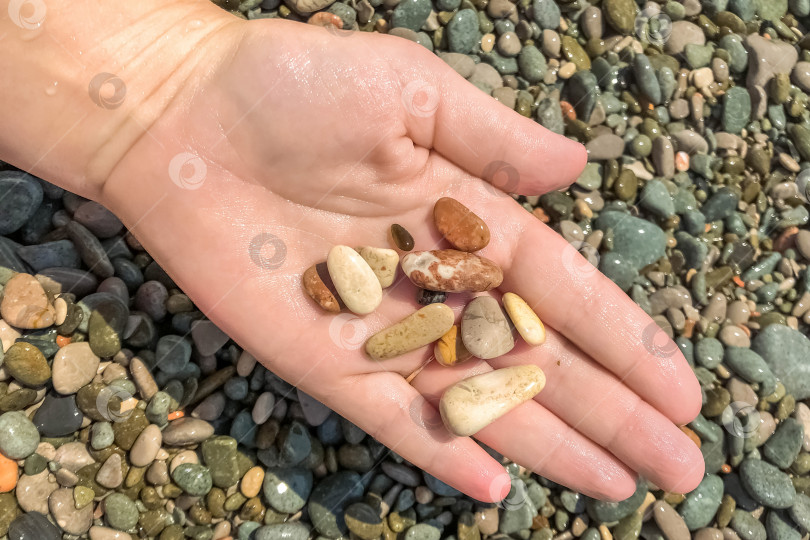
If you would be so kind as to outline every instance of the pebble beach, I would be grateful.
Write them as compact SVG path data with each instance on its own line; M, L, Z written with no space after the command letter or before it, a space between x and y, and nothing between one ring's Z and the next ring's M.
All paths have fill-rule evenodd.
M320 26L344 38L354 31L388 33L433 51L461 76L507 108L586 145L589 157L585 171L569 189L514 200L572 245L586 260L572 263L581 271L601 270L651 316L657 325L642 338L654 354L673 354L652 337L661 330L671 337L692 367L704 394L701 414L682 429L702 452L707 475L691 493L669 493L641 478L632 497L618 503L593 500L498 456L513 481L507 500L493 504L475 501L402 459L347 420L266 369L206 318L107 208L0 163L0 540L305 540L309 539L414 540L689 540L803 540L810 534L810 151L810 0L251 0L217 0L217 5L247 19L282 18ZM452 199L440 200L434 217L439 231L461 251L427 252L403 227L392 223L390 246L336 249L301 271L302 289L332 317L346 307L358 314L374 311L398 268L422 288L412 308L445 326L410 324L423 346L448 368L470 357L507 354L518 339L542 347L542 323L517 294L503 296L504 310L492 298L471 302L458 328L443 301L456 290L486 291L501 283L500 269L471 253L490 241L487 226ZM442 404L445 423L457 434L475 433L486 410L469 420L469 396L448 390ZM360 259L373 286L368 295L349 299L350 281L322 284L329 258L333 267ZM366 343L365 352L380 362L410 349L383 331ZM425 275L426 264L438 257L476 270L451 277ZM430 87L405 91L406 108L430 105ZM521 399L529 399L546 383L541 370L519 372L530 381ZM509 192L510 164L498 162L489 181ZM494 312L498 318L495 344L483 341L479 325ZM469 233L455 237L442 227L465 218Z

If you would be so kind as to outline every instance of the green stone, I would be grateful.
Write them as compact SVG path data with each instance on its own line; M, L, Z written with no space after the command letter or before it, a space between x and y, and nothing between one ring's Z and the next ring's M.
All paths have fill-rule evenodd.
M757 13L763 20L772 21L776 21L782 18L787 13L788 5L788 0L755 0Z
M586 499L586 508L588 513L591 517L599 522L609 523L618 521L634 512L643 502L647 492L646 482L640 479L637 483L637 488L633 495L623 501L615 502L601 501L590 498Z
M761 356L769 366L774 374L784 385L788 393L800 401L810 397L810 366L807 362L807 358L810 358L810 340L800 332L783 325L770 325L760 331L753 340L751 348Z
M762 460L749 458L742 462L739 469L740 477L747 492L759 503L770 508L782 509L790 507L794 502L796 493L789 476L770 464Z
M51 371L46 359L37 347L31 344L23 342L16 342L5 353L3 362L3 366L7 373L23 385L34 387L41 386L51 379Z
M636 176L630 169L623 169L616 180L613 185L613 190L616 196L621 200L629 203L635 200L638 189L638 181Z
M40 435L33 423L24 413L18 411L3 413L0 417L0 451L7 457L15 460L24 459L34 453L40 441Z
M693 531L707 526L712 520L720 506L724 490L723 485L723 480L718 476L710 474L703 479L696 489L687 494L683 502L678 506L678 510L689 530Z
M129 315L129 311L121 302L102 302L92 310L88 323L88 340L94 353L101 358L112 357L121 350L121 335Z
M73 495L74 497L74 502L77 509L83 508L92 502L95 496L95 492L91 489L87 487L83 486L75 486Z
M722 122L725 131L732 133L739 133L750 120L751 112L751 100L748 91L742 87L736 86L728 89L724 97L723 102Z
M641 530L643 516L637 512L634 512L619 521L618 525L613 529L613 537L618 540L635 540L639 537Z
M668 218L674 214L674 203L670 194L663 182L653 179L648 182L642 190L640 198L641 204L643 208L659 218Z
M739 535L742 540L766 540L767 537L764 525L757 519L748 512L739 509L734 512L730 525L733 530Z
M414 31L419 31L427 19L431 12L431 4L430 0L402 0L393 11L390 21L393 28L402 27L410 29Z
M563 56L569 61L574 63L580 71L581 70L586 71L591 69L591 61L586 52L573 37L564 35L561 40Z
M204 441L201 446L202 453L205 464L209 467L213 485L222 488L228 488L236 484L240 478L239 469L237 461L237 442L234 438L226 436L217 436Z
M635 24L635 20L638 13L638 8L634 0L604 0L602 11L606 18L607 22L613 29L622 34L627 35L633 32Z
M21 512L21 510L14 495L9 493L0 493L0 535L6 536L10 524Z
M127 415L122 419L113 423L113 428L115 443L124 450L130 450L135 441L142 431L149 425L149 421L141 409L135 408Z
M212 489L212 478L209 469L199 464L189 463L184 463L175 468L171 474L172 478L180 488L190 495L200 497L205 495Z
M774 433L762 447L763 456L769 461L781 469L786 469L795 461L801 449L804 437L804 429L802 424L794 418L786 418L782 420Z
M536 83L540 82L545 78L547 70L547 64L545 58L538 48L533 45L527 45L522 48L518 56L518 64L520 73L525 79L531 83Z
M24 469L24 473L30 476L34 476L44 471L48 464L48 460L44 457L37 453L33 453L25 459Z
M637 270L655 262L664 255L666 244L666 237L661 229L648 221L615 211L603 211L596 220L596 228L603 231L613 230L613 252L620 255Z
M448 47L451 52L455 52L467 54L473 51L480 39L478 27L478 19L475 11L471 9L462 9L455 14L446 27L446 31Z
M130 498L123 494L119 493L113 493L104 499L105 518L110 527L123 531L126 531L134 527L138 522L139 513L136 505Z

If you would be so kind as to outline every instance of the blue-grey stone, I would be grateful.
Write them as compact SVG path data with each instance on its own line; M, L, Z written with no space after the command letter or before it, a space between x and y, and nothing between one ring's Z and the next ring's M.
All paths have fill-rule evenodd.
M155 354L156 358L155 367L169 375L173 375L182 371L189 362L192 352L192 348L190 342L182 336L172 335L164 335L158 340Z
M796 524L800 525L805 531L810 531L810 497L801 493L797 493L795 501L793 505L789 510L790 516Z
M355 472L340 471L325 478L315 487L310 496L308 508L310 519L319 533L329 538L338 538L348 532L343 515L345 507L362 497L364 490L361 477Z
M518 73L519 69L517 59L513 57L507 57L502 55L495 50L488 53L481 53L479 56L483 62L492 66L502 75L509 75Z
M810 395L810 365L807 361L810 356L810 340L800 332L783 325L773 324L761 330L753 340L751 348L763 358L776 376L785 386L786 390L798 400L807 399Z
M316 432L319 439L325 446L333 446L339 444L343 439L343 435L340 418L336 413L332 412L326 419L326 420L318 426L317 425Z
M766 540L767 538L765 527L760 521L747 511L737 509L733 511L730 527L736 532L742 540Z
M738 196L728 188L722 187L704 203L700 210L705 216L707 222L723 219L732 213L736 208L738 200Z
M59 529L47 519L48 518L39 512L31 511L20 515L11 522L8 527L8 540L62 540L62 535Z
M255 540L253 533L262 526L260 523L252 521L246 521L239 525L237 533L237 540Z
M600 93L597 78L591 71L577 71L568 81L565 88L568 95L569 102L573 104L577 114L578 118L586 122L590 119L591 114L595 106Z
M746 271L742 273L741 278L746 282L760 278L768 274L772 273L783 256L778 252L774 252L752 264Z
M19 171L7 170L9 171L0 171L0 234L7 235L20 229L33 215L39 207L43 199L43 190L36 178L26 173Z
M519 506L506 508L502 513L499 520L499 532L506 535L515 534L530 529L532 522L532 518L537 514L532 505L525 503Z
M175 468L170 474L175 483L188 494L194 497L201 497L207 494L213 488L213 483L211 473L208 467L195 463L183 463Z
M748 22L752 20L756 14L756 6L753 0L729 0L728 6L728 10L740 17L744 22ZM721 40L720 46L726 49Z
M751 112L751 98L746 88L737 86L733 86L727 90L723 100L722 123L725 131L732 133L739 133L747 124L750 120Z
M662 103L662 95L661 90L656 73L650 62L649 58L643 54L636 54L633 60L633 71L639 88L644 96L648 98L651 103L658 105Z
M456 497L462 493L426 472L423 472L423 477L428 488L438 496Z
M654 215L660 218L667 218L673 215L675 211L673 199L665 185L659 180L654 179L647 182L640 194L640 205L645 209Z
M724 349L721 342L715 338L705 338L695 343L695 357L698 364L708 369L714 369L723 361Z
M686 525L692 531L705 527L711 522L719 507L723 496L723 482L721 478L713 474L708 474L693 491L687 494L685 499L678 507L678 511L683 518Z
M63 396L51 391L44 399L41 406L37 410L33 418L33 422L40 434L45 437L61 437L71 435L81 428L83 416L76 403L76 394Z
M683 212L682 224L687 233L693 236L699 236L705 232L705 226L706 222L705 217L701 212L694 210Z
M279 444L280 454L279 456L282 464L290 465L297 465L307 458L312 448L312 443L308 428L299 422L294 421L286 432L280 438Z
M254 448L257 426L253 421L250 410L244 409L237 414L232 420L230 426L229 435L240 444L250 448Z
M739 468L739 473L744 487L753 498L761 504L770 508L782 509L790 507L794 502L796 493L792 483L790 477L771 464L758 459L748 458L742 462Z
M535 21L541 29L549 29L553 30L559 27L561 14L560 8L555 0L534 0L532 7L533 16Z
M531 83L536 83L541 81L545 78L547 71L547 65L545 57L539 49L533 45L529 45L522 48L518 56L518 63L520 75Z
M34 453L40 441L40 435L35 426L23 412L16 411L0 414L0 451L7 457L14 460L24 459Z
M772 540L801 540L802 536L795 524L782 512L774 510L770 510L767 514L765 521L765 525L767 537Z
M78 253L70 240L59 240L57 241L49 242L27 246L23 246L17 249L17 253L36 273L46 268L57 267L79 268L81 261Z
M769 461L781 469L787 469L796 459L802 447L804 436L804 429L803 424L791 417L781 421L773 435L766 442L762 448L762 453L765 459Z
M645 220L631 216L627 214L615 211L603 211L596 220L596 228L603 231L613 229L613 248L612 252L621 255L633 268L637 270L655 262L664 255L666 244L666 237L663 231L657 226Z
M471 9L462 9L455 14L448 23L446 27L446 31L448 47L450 51L465 54L472 52L478 43L480 36L478 26L478 18L476 12Z
M294 522L279 523L260 527L255 530L252 540L308 540L310 531L308 527L300 521Z
M633 512L640 506L646 496L647 488L646 482L642 479L637 480L637 488L633 495L622 501L616 502L602 501L588 498L586 504L586 509L590 516L599 522L603 522L608 523L620 520Z
M415 31L419 31L429 16L432 8L430 0L401 0L392 13L390 21L393 28L402 27Z
M621 255L615 252L608 252L601 257L599 264L599 270L619 287L623 290L627 291L639 274L634 265L629 262Z
M679 231L674 235L677 242L677 249L683 254L686 266L689 268L700 269L708 253L708 248L707 244L698 238L696 238L684 231Z
M753 511L761 505L751 497L743 486L738 474L732 472L723 477L725 493L733 497L736 502L736 507L749 511Z
M564 122L559 101L552 97L542 99L535 112L535 118L541 125L550 131L559 134L564 134Z
M724 361L731 369L741 377L749 382L761 384L760 395L769 395L776 389L776 381L772 371L762 357L751 349L739 347L728 347L725 351Z

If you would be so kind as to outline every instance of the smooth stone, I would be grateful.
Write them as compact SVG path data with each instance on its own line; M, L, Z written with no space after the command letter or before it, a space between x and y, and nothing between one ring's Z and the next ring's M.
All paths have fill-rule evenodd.
M675 173L675 157L673 145L667 137L656 137L652 143L652 153L651 155L657 174L666 178L671 178Z
M749 55L748 73L746 87L758 86L766 87L767 83L777 74L790 74L798 59L798 54L794 46L782 41L767 39L757 34L750 34L745 38L744 43Z
M689 129L685 129L672 135L673 139L677 146L678 150L686 152L691 155L698 154L704 154L708 152L708 142L700 135L694 131Z
M588 157L589 161L603 161L613 159L618 159L623 154L625 146L624 140L620 137L611 133L607 133L597 137L586 143L585 147L588 153Z
M237 457L237 442L234 438L227 436L217 436L206 439L201 446L202 455L205 463L210 469L213 485L220 488L226 489L236 484L240 476L240 472Z
M410 526L404 536L404 540L439 540L441 537L441 532L437 527L427 523L420 523Z
M382 288L386 288L393 284L399 262L399 255L395 250L383 248L365 246L357 249L361 257L367 262L379 281Z
M70 240L60 240L33 245L23 246L17 249L17 254L36 272L47 268L58 267L79 268L81 261L80 257L73 244Z
M43 386L51 377L51 370L44 356L36 346L25 342L18 341L7 350L3 362L3 367L6 373L11 376L21 384L32 387Z
M123 225L119 219L110 211L100 204L94 201L88 201L80 205L73 214L73 219L85 227L98 238L103 239L112 237L119 233L123 229Z
M358 502L352 504L347 507L344 513L344 518L347 526L351 533L364 540L373 540L380 537L383 532L383 522L376 510L367 504Z
M606 22L615 30L621 34L627 35L633 32L635 25L635 21L638 14L638 8L634 0L604 0L602 9Z
M603 211L595 221L597 229L604 231L612 228L613 234L613 248L610 254L621 256L628 266L637 270L655 262L665 254L666 238L663 231L651 222L616 211ZM606 257L602 257L600 261L600 270L603 266Z
M74 498L73 489L67 488L60 488L51 493L48 500L49 510L51 515L59 527L66 533L73 535L83 535L88 531L93 522L93 505L88 505L81 509L76 509Z
M313 476L309 470L298 467L273 468L266 471L263 483L263 494L272 508L279 512L291 514L298 512L305 505L313 487Z
M299 464L307 458L312 450L312 440L308 430L301 422L294 421L286 431L282 434L277 443L279 447L280 460L282 464L291 466Z
M105 518L109 526L117 530L126 531L133 528L137 524L139 515L138 509L134 501L122 493L113 493L106 497L103 502ZM92 511L93 505L86 506Z
M805 434L803 425L794 418L787 418L782 420L773 435L769 438L762 448L763 457L781 469L787 469L797 458L801 449Z
M90 540L132 540L132 537L127 533L106 527L96 526L92 526L88 532Z
M24 273L15 275L7 281L3 289L3 296L0 302L0 315L9 325L22 329L37 329L49 327L54 323L55 310L50 304L44 288L35 277Z
M801 540L802 535L796 530L795 526L783 513L775 511L769 511L766 517L765 527L768 538L775 540Z
M683 519L665 500L659 500L652 504L652 513L655 521L667 540L690 540L691 537L690 532Z
M503 280L503 274L499 266L492 261L476 255L451 249L428 251L415 251L404 256L401 261L402 270L416 286L433 291L452 292L481 292L490 290L499 286Z
M705 44L706 38L701 28L692 22L683 20L672 22L671 31L669 38L664 45L664 51L668 54L673 56L683 53L684 49L687 44L694 44L701 45Z
M20 171L7 170L0 172L0 235L8 235L20 229L34 214L42 202L43 198L43 189L34 176Z
M541 29L549 29L553 30L559 27L561 14L560 8L554 0L534 0L532 4L532 13L534 20Z
M414 241L412 235L402 226L398 224L393 224L390 228L391 235L397 248L403 251L411 251L414 246ZM467 55L459 55L465 57Z
M137 467L145 467L149 465L153 462L161 448L162 444L162 433L159 427L154 424L150 424L139 434L130 450L129 457L132 464Z
M738 201L738 196L728 188L721 188L704 203L700 210L706 218L707 222L723 219L729 216L736 208Z
M189 495L200 497L206 495L213 488L211 474L208 468L198 464L192 463L183 463L177 467L171 472L171 476L175 483Z
M662 101L662 94L656 73L647 56L642 54L637 54L633 59L633 69L637 84L643 95L654 105L659 105Z
M181 372L188 365L192 352L192 347L188 340L181 336L173 335L163 335L158 341L155 352L155 365L154 367L170 375L175 375Z
M375 360L381 360L393 358L427 345L439 339L453 326L454 314L451 308L442 303L435 303L423 307L397 323L373 335L366 343L365 350L370 357Z
M209 423L203 420L189 417L183 417L169 423L168 427L162 432L163 439L163 443L170 446L183 446L203 442L214 434L214 427Z
M505 309L511 321L523 339L531 345L539 345L545 342L545 331L544 326L539 318L532 308L519 296L513 293L509 292L503 295L502 300Z
M795 501L793 505L789 510L790 516L804 531L810 531L810 497L801 493L797 493Z
M482 62L474 66L473 74L467 80L485 93L490 94L496 89L503 87L503 80L501 74L492 66Z
M640 203L647 211L660 218L668 218L675 213L674 203L673 199L665 185L661 181L653 179L647 182L640 194Z
M685 500L678 506L678 513L682 516L687 527L692 531L708 526L711 522L721 504L724 490L722 479L714 474L708 474L701 482L696 489L686 495Z
M257 529L250 538L253 540L307 540L310 536L309 528L303 522L287 522L263 526Z
M422 476L415 470L403 464L394 463L389 461L384 461L381 465L382 471L389 477L395 481L409 487L416 487L420 485L422 481Z
M48 470L44 470L34 475L23 474L19 479L15 491L18 503L25 512L36 512L48 514L48 498L59 486L56 481Z
M766 395L772 393L776 386L776 380L771 370L762 357L750 349L738 347L729 347L725 349L724 361L730 369L748 382L761 384L761 394Z
M731 528L736 532L742 540L766 540L767 537L764 525L750 513L743 510L738 509L733 512L730 524Z
M762 460L749 458L743 461L739 468L740 477L746 490L756 501L765 506L778 509L790 507L794 503L796 492L789 476L772 465Z
M94 354L88 342L77 342L62 346L54 357L52 367L52 380L54 389L61 394L74 394L83 386L92 381L96 374L100 363L100 358Z
M100 450L108 447L114 443L114 432L110 422L101 421L103 422L97 422L92 425L91 432L91 447L95 450Z
M309 425L315 427L321 425L332 412L330 408L303 391L299 388L297 389L298 401L301 406L304 417Z
M488 245L490 240L490 232L485 222L468 208L458 201L449 197L442 197L434 204L433 215L434 223L439 231L450 244L456 249L467 252L473 252L482 249Z
M299 13L305 14L310 13L324 9L334 3L334 0L285 0L291 9Z
M85 443L78 442L71 442L60 446L56 452L52 459L62 467L72 472L77 472L85 466L94 464L95 460L90 454Z
M107 458L99 469L95 477L96 482L103 487L110 489L114 489L120 486L123 482L122 458L120 454L114 453Z
M708 369L715 369L723 360L724 352L724 348L721 342L715 338L705 338L695 343L695 358L698 364Z
M478 43L480 38L478 19L475 9L462 9L457 12L448 23L446 27L447 45L450 52L465 54L471 53Z
M47 395L33 417L34 424L41 435L47 437L62 437L71 435L80 429L83 421L83 415L77 406L75 395L61 396L52 392Z
M329 312L334 313L339 313L341 309L339 301L325 283L319 274L318 269L318 265L313 265L304 272L302 277L303 285L306 292L320 307Z
M518 56L518 63L520 74L527 80L532 83L536 83L542 81L545 77L547 73L547 66L546 59L541 51L533 45L526 45L521 50Z
M751 99L747 89L736 86L728 89L723 100L722 124L726 132L738 134L747 124L750 120L751 114Z
M340 471L321 480L312 492L309 500L308 509L311 521L319 533L329 538L338 538L348 532L343 515L346 506L362 497L364 490L361 478L357 473L352 472Z
M8 540L62 540L62 535L58 528L49 521L43 513L35 512L30 512L19 516L9 524L8 535Z
M429 16L432 8L430 0L401 0L391 14L390 23L393 28L402 27L415 31L419 31Z
M368 314L375 310L382 301L382 289L380 282L367 262L353 249L347 246L336 245L330 251L327 258L328 271L338 293L348 309L357 314Z
M590 121L591 116L599 98L599 86L597 78L591 71L577 71L568 81L566 88L569 98L569 102L573 104L578 118L585 122ZM605 154L615 154L617 143L614 139L608 143L610 147L599 151Z
M113 266L106 252L97 237L92 234L88 229L75 221L70 221L65 227L68 236L75 246L83 262L90 270L94 274L100 278L105 279L113 276L115 271Z
M797 400L803 400L810 397L810 364L805 360L810 357L810 340L798 331L782 325L772 324L761 330L752 342L751 349L760 355L770 367L773 373L785 386L788 393L793 395Z
M541 391L545 383L545 377L541 369L534 365L526 365L500 369L465 379L453 385L444 392L440 401L440 412L445 425L451 432L459 436L470 436L479 431L522 403L532 398Z
M472 75L476 64L468 55L464 54L449 52L439 53L439 57L443 60L462 77L466 79ZM510 7L515 5L509 3Z
M482 359L491 359L505 354L514 348L515 343L510 322L497 300L489 296L478 296L468 303L464 310L461 323L461 336L465 347L472 355ZM445 332L452 326L452 318L450 323Z

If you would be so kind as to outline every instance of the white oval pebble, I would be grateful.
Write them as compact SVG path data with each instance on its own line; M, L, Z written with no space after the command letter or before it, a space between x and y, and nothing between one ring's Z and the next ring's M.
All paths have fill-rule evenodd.
M338 293L348 309L353 312L360 315L370 313L378 307L382 300L382 289L380 282L367 262L353 249L344 245L336 245L330 251L327 258L327 265L328 271Z
M525 341L531 345L539 345L545 342L545 329L540 319L531 307L519 296L510 292L503 295L502 301L508 315L513 324Z

